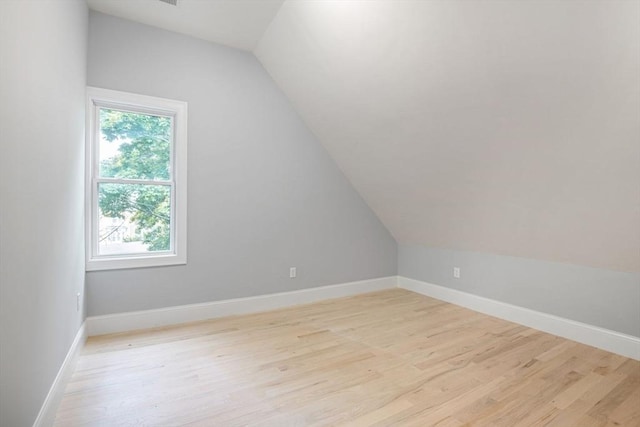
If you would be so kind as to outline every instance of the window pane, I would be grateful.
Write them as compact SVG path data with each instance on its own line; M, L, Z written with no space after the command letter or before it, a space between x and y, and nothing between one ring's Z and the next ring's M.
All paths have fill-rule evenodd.
M113 109L100 108L99 177L130 179L170 180L170 146L172 138L172 117L158 116L127 112Z
M109 255L143 253L167 251L171 249L170 235L171 223L171 187L167 185L150 185L98 183L98 196L99 210L98 249L99 255Z

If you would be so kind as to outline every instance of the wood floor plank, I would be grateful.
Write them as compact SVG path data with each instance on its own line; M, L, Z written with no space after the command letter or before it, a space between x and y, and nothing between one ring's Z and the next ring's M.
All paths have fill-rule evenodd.
M640 426L640 362L619 356L407 291L395 289L255 314L224 318L190 324L90 338L85 345L57 413L55 426L262 426L520 426L586 426L593 425Z

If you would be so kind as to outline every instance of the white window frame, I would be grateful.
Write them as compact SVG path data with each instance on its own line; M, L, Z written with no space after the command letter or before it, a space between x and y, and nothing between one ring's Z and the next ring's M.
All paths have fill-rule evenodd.
M86 150L85 214L86 226L86 270L90 271L161 266L186 264L187 260L187 110L186 102L92 87L87 87ZM171 214L171 237L172 247L170 251L153 253L136 254L98 255L98 199L97 195L98 179L103 183L105 178L99 178L99 108L111 108L147 114L157 114L173 117L173 140L171 146L171 180L165 183L171 186L172 207ZM119 183L117 179L108 179L109 182ZM147 180L139 183L148 184Z

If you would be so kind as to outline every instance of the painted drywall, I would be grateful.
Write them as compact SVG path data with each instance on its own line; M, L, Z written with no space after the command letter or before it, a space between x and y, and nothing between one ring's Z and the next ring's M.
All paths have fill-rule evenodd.
M86 76L87 8L83 1L30 2L9 0L0 2L0 322L0 425L15 427L32 426L83 320L83 308L76 310L76 292L83 294L84 280L83 174L84 170L84 100Z
M87 273L88 314L98 315L274 293L393 275L397 273L397 246L394 239L369 208L300 119L288 101L252 54L91 11L88 65L88 85L180 100L188 102L188 262L186 266L94 272ZM297 278L289 279L289 266L297 268Z
M631 335L640 337L640 274L607 270L559 263L512 257L462 251L446 250L413 245L399 245L399 275L492 299ZM462 271L459 279L453 278L453 267L459 267Z
M621 0L565 1L428 1L290 1L285 2L256 49L256 56L293 103L300 114L371 207L400 243L491 253L639 273L640 267L640 2Z

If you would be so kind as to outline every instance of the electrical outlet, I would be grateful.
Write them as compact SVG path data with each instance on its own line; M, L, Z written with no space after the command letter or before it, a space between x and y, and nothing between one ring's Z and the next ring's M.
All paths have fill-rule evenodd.
M292 278L296 278L297 274L297 272L296 267L291 267L289 277Z
M79 312L80 308L80 304L81 294L79 293L77 293L76 298L76 304L77 312Z
M461 275L461 271L459 267L454 267L453 270L453 277L457 279L460 279Z

